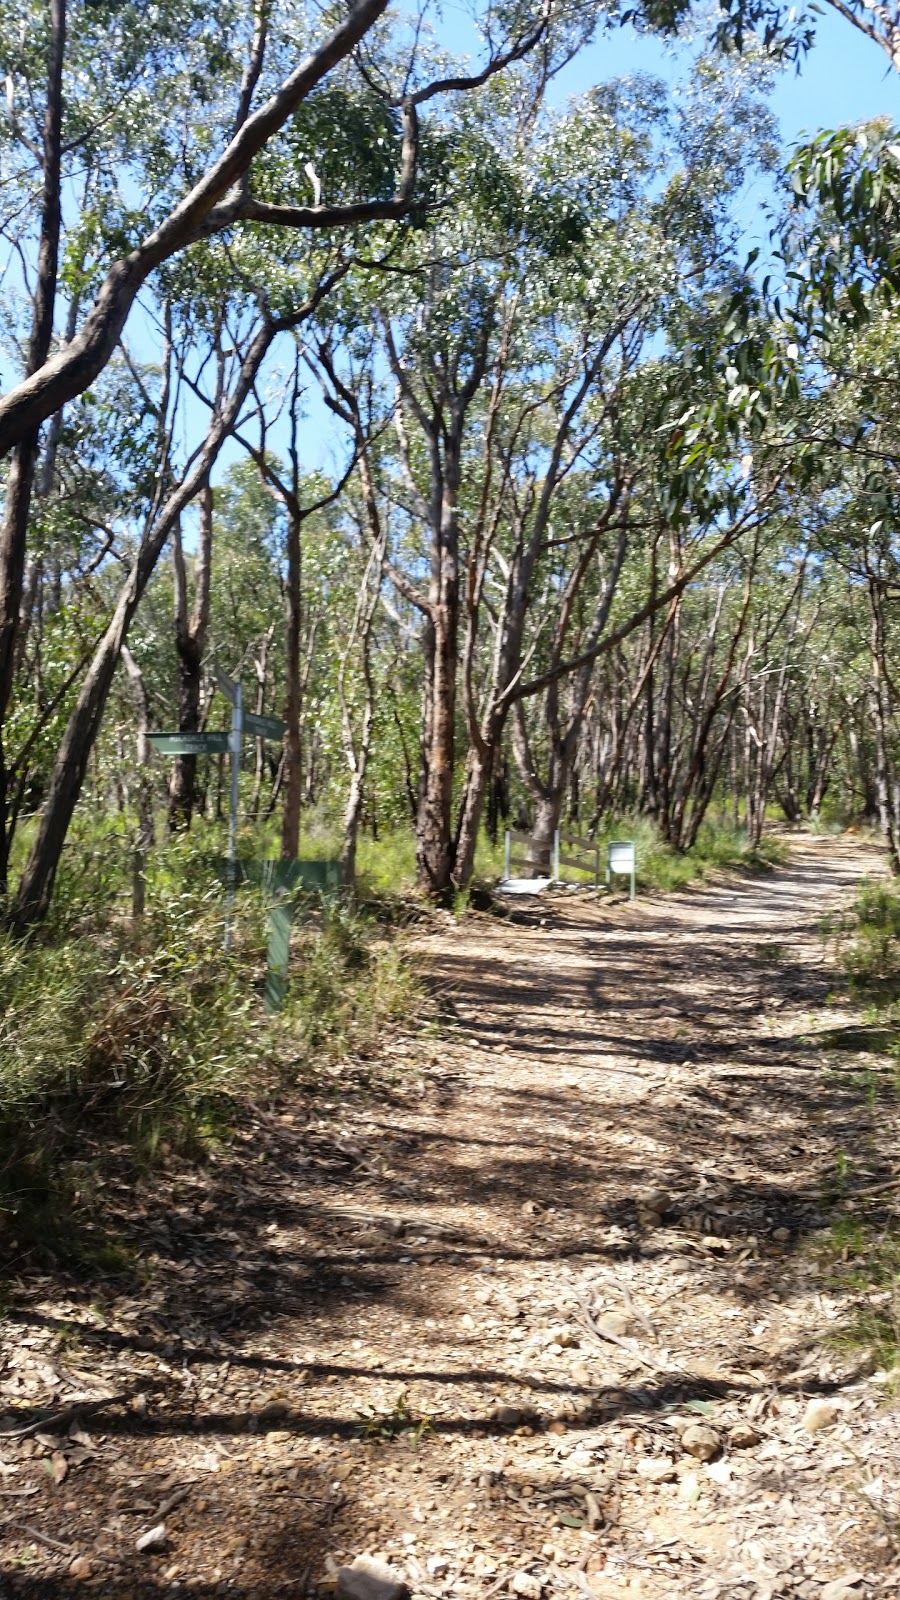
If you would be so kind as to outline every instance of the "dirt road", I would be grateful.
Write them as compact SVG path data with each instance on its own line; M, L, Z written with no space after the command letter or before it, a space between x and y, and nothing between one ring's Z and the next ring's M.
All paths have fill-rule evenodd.
M333 1591L337 1567L364 1551L390 1561L418 1596L785 1597L819 1600L895 1594L900 1420L854 1352L831 1342L852 1309L850 1291L831 1288L821 1247L850 1191L891 1175L897 1134L846 1071L849 1014L828 998L836 980L816 925L880 859L852 840L798 839L789 865L771 875L615 907L559 896L503 921L481 914L417 940L444 1023L392 1046L390 1072L360 1062L325 1092L264 1116L208 1169L172 1168L161 1191L118 1196L120 1236L131 1242L140 1281L27 1274L12 1287L2 1383L6 1429L54 1409L34 1438L0 1444L0 1588L35 1599L97 1589L109 1597L173 1595L298 1596ZM139 1555L136 1540L157 1525L165 1530Z

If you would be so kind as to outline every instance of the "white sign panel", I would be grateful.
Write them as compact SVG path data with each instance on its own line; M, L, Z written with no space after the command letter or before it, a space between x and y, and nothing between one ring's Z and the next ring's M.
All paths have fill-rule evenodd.
M629 875L635 871L635 846L633 842L611 842L608 847L608 871L612 873Z

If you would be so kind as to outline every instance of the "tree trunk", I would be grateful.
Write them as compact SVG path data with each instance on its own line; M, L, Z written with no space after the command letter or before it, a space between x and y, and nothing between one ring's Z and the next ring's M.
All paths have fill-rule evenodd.
M240 376L226 405L211 423L204 445L184 481L174 490L156 519L145 529L131 572L122 588L112 618L89 667L60 743L39 826L12 905L12 919L21 927L42 919L48 910L62 849L84 778L90 753L98 733L117 662L133 617L166 542L182 512L206 482L220 448L232 430L278 325L267 322L258 330L242 362Z
M199 531L195 570L195 597L192 612L188 617L187 578L181 538L180 519L175 525L172 533L175 601L176 642L179 664L179 732L192 733L200 729L201 665L209 618L213 528L213 494L208 480L199 493ZM185 754L174 758L169 790L169 830L189 829L197 800L197 755Z
M897 828L888 740L889 720L889 708L884 655L884 634L883 599L880 585L874 580L869 581L869 596L872 619L871 642L872 680L871 694L875 739L875 784L879 822L888 852L892 873L900 875L900 835Z
M470 746L467 758L460 804L455 850L455 875L460 885L467 885L473 873L480 821L492 765L492 750L486 755L474 746ZM496 820L493 827L496 834Z
M301 721L302 710L301 665L302 548L299 506L288 505L286 549L287 562L286 585L287 626L286 635L285 750L281 839L281 860L292 860L298 856L302 792L302 744Z
M8 477L5 513L0 534L0 897L8 893L8 780L3 733L12 695L25 570L29 514L39 442L40 420L35 418L19 433ZM26 367L26 382L46 363L52 339L56 296L61 219L61 141L63 106L62 85L66 38L66 0L50 0L50 33L47 88L42 151L43 190L37 278Z
M531 859L537 876L549 876L552 870L554 837L559 827L565 792L564 784L560 782L546 791L536 804L534 821L531 831Z
M135 927L141 922L145 906L147 854L153 848L155 832L154 825L151 768L151 752L148 736L150 720L150 702L142 672L124 644L121 650L121 657L131 684L137 723L137 755L138 775L136 787L137 831L133 855L132 920Z
M431 670L427 677L428 702L424 709L422 750L423 764L417 825L417 864L420 883L433 894L443 895L449 890L453 878L452 829L452 788L454 768L458 613L458 584L453 556L448 549L439 579L442 591L442 602L435 606L431 629L433 641Z

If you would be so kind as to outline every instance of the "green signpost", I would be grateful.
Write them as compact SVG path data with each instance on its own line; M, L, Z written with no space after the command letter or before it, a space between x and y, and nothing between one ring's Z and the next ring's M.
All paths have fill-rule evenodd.
M150 733L147 737L155 749L163 756L218 754L228 750L228 735L224 732L189 732L179 733Z
M291 922L291 904L282 900L270 908L268 919L267 962L268 967L265 990L265 1009L267 1013L282 1011L286 999L289 961Z
M232 704L232 732L152 733L148 738L155 749L163 756L231 753L231 793L228 852L226 867L227 905L224 947L228 951L232 942L234 894L239 880L258 883L280 895L296 887L337 888L340 884L340 863L262 862L239 862L237 856L238 786L241 739L243 735L280 742L286 730L283 721L243 710L241 685L216 665L213 669L217 686ZM265 994L266 1011L282 1010L287 989L291 919L291 903L281 897L270 907L268 923L268 970Z
M243 715L243 730L247 735L273 741L279 741L283 738L285 731L285 725L280 719L258 715L245 711Z

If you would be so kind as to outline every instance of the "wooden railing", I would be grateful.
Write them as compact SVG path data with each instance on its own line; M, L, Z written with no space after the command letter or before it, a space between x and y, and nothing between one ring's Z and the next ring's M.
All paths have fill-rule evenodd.
M552 881L561 881L561 871L563 867L591 874L596 888L600 886L600 852L599 843L555 830L551 852L550 877ZM536 858L533 837L530 833L507 829L505 836L504 865L504 879L509 880L514 868L524 871L529 877L546 875L546 867L542 871ZM526 845L525 851L516 847Z

